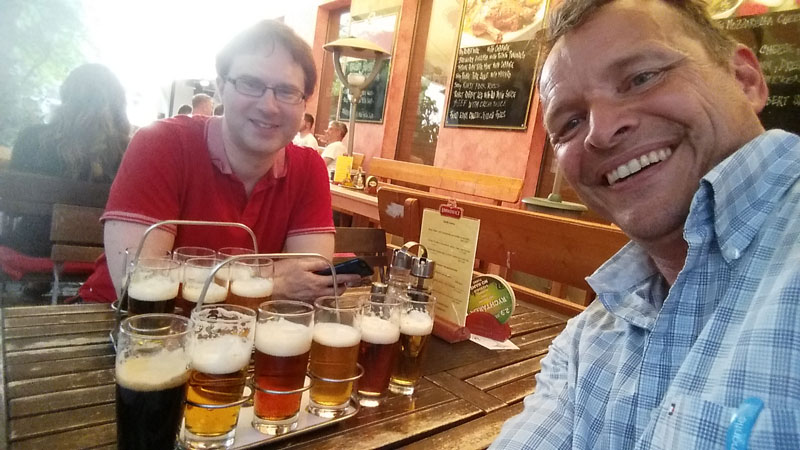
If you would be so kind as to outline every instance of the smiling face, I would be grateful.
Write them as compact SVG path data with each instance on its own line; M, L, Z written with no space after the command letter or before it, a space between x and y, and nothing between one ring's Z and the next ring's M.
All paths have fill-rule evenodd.
M305 103L293 104L282 103L275 98L274 91L268 90L260 97L251 97L238 92L232 82L218 78L217 82L225 112L223 126L223 132L227 142L231 143L233 147L225 150L257 155L270 155L281 149L292 140L296 133L304 111ZM227 79L246 79L272 87L290 87L302 92L304 84L304 75L302 70L283 46L275 44L262 51L234 57L227 75Z
M726 68L712 61L702 45L682 24L683 17L662 1L622 0L603 6L586 22L557 41L543 66L540 89L546 126L565 176L587 205L622 228L630 237L644 244L680 238L691 201L702 177L719 162L763 131L756 114L763 106L766 95L764 81L752 52L742 47L732 53L730 63Z

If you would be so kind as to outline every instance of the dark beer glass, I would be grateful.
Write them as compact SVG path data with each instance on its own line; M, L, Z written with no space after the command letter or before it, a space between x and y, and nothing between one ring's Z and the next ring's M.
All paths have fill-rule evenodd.
M312 305L298 301L279 300L262 303L259 308L259 315L256 327L255 358L255 388L253 427L263 433L273 435L284 434L296 428L305 383L312 338L314 309Z
M183 413L186 385L189 375L189 358L187 352L189 322L186 318L169 314L144 314L125 319L120 326L115 367L116 385L117 440L119 449L172 449L175 445Z
M359 380L358 386L359 402L362 406L371 407L378 406L386 396L392 370L399 353L400 323L400 302L382 295L373 293L363 307L361 327L361 339L358 362L364 368L364 374Z
M180 283L180 263L171 259L161 258L141 258L133 264L127 291L124 294L127 300L128 312L131 315L151 313L173 313L176 299L178 295Z

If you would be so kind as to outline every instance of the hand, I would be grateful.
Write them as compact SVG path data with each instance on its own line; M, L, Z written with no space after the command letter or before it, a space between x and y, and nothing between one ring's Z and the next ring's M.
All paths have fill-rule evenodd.
M311 272L329 267L322 261L314 258L304 258L300 259L289 259L275 261L275 280L273 298L287 298L311 302L320 297L334 295L333 280L332 276L317 275ZM353 274L337 274L337 281L339 285L336 290L336 294L341 295L344 291L346 285L355 285L360 284L361 276Z

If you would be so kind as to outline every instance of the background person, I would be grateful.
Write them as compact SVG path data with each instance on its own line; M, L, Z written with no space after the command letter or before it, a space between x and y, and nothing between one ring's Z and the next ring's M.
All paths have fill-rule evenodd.
M146 228L159 221L170 219L191 219L239 222L248 225L256 233L260 252L313 252L332 258L334 241L328 180L323 162L315 151L290 144L305 108L305 99L312 94L316 83L316 71L309 46L287 26L277 21L265 20L244 31L228 42L216 57L217 85L225 112L224 116L180 116L156 122L138 132L131 143L113 185L103 218L106 257L98 261L96 270L78 294L87 301L113 301L117 293L112 282L121 290L124 250L138 245ZM143 250L147 254L159 254L178 246L203 246L215 249L228 246L253 247L249 236L239 228L187 227L158 229L150 234ZM310 300L320 296L333 294L332 278L311 273L327 266L319 260L284 260L276 262L274 296ZM337 276L341 283L359 281L359 276Z
M335 170L337 157L347 154L347 147L342 141L348 132L347 125L342 122L336 121L331 121L325 132L325 141L328 142L321 155L327 166L328 171Z
M313 133L314 129L314 118L310 113L305 113L298 132L292 142L296 145L308 147L318 151L319 145Z
M212 116L214 112L214 107L213 100L208 94L200 93L193 96L192 101L192 109L191 113L194 115L199 115Z
M800 360L800 254L800 137L777 129L765 132L757 116L768 98L765 80L753 51L725 36L703 10L705 3L691 0L565 0L552 16L549 27L552 45L539 81L545 124L564 174L586 204L618 225L632 240L588 279L599 298L573 320L553 342L537 377L535 393L525 399L525 411L506 423L492 448L571 449L662 449L725 448L727 437L752 448L800 448L800 392L797 388Z
M193 109L191 105L186 104L182 104L178 109L177 111L177 115L191 115L193 111Z

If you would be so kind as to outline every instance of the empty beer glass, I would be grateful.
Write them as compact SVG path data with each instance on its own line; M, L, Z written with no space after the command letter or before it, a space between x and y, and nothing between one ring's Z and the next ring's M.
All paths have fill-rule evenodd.
M182 445L187 448L194 449L229 448L233 443L241 405L248 399L243 396L255 334L256 313L251 309L235 305L215 304L195 308L191 317L192 326L190 351L191 371L188 384Z
M189 317L198 302L205 283L214 267L222 261L214 257L200 257L188 259L183 263L180 292L176 302L177 310L185 316ZM224 302L226 298L228 291L227 281L222 281L225 285L221 285L219 281L215 280L214 282L210 283L204 299L204 304L212 304ZM226 272L229 267L223 266L218 272Z
M227 303L244 306L257 310L259 305L264 302L272 299L274 275L274 265L272 259L254 257L237 260L232 263L230 269L230 285Z
M180 283L180 263L169 258L140 258L131 264L130 280L122 302L127 305L128 314L133 315L147 313L173 313Z
M358 383L359 402L362 406L371 407L378 406L386 395L392 370L399 353L400 323L400 302L394 298L380 294L372 293L368 302L364 303L362 314L362 331L359 351L358 362L363 368L364 372Z
M357 364L358 353L361 336L361 304L364 298L360 296L346 296L344 297L320 297L315 303L314 327L310 358L309 371L312 381L308 411L321 417L331 418L343 415L346 411L353 389L353 384L361 374Z
M189 358L187 353L189 322L186 318L169 314L143 314L126 319L121 323L118 338L115 370L116 386L117 444L119 449L138 449L173 448L178 434L181 418L183 414L186 383L189 377Z
M312 340L314 309L312 305L297 301L277 300L260 304L256 330L254 414L252 426L261 432L272 435L284 434L296 428L303 393L311 385L306 383L306 374Z
M210 257L216 257L217 252L209 248L193 246L185 246L176 248L172 252L172 258L184 264L188 259L203 257L207 258Z
M400 316L400 353L391 376L389 388L391 392L399 394L410 395L414 393L415 386L421 377L421 367L433 327L435 311L435 297L426 292L411 289L407 292L409 298L402 301Z

